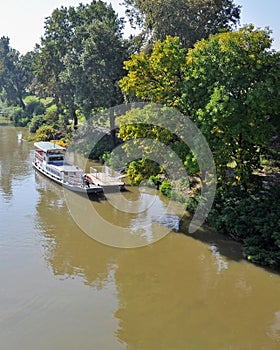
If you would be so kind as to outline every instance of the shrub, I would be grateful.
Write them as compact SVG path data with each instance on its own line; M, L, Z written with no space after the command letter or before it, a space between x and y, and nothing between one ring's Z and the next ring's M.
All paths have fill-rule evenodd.
M27 96L24 100L24 102L26 106L25 110L25 114L29 116L45 114L45 107L38 97L34 96Z
M39 116L34 116L31 121L29 125L29 131L33 133L35 133L39 127L40 128L43 124L44 126L45 120L45 119L44 115L37 115Z
M160 166L155 162L149 159L143 159L139 160L135 160L131 162L128 166L127 173L129 176L133 185L139 185L142 181L147 180L152 176L155 176L160 173Z
M169 181L163 181L161 185L159 187L160 192L167 196L169 198L171 197L172 189L171 182Z
M280 187L275 187L269 190L265 191L256 188L254 192L236 191L224 193L218 193L213 207L208 217L209 223L220 232L227 234L239 240L244 243L244 254L252 261L259 264L275 268L280 267L280 209L279 205Z
M50 141L50 140L54 139L54 135L56 134L56 131L53 126L44 125L37 129L36 134L36 140L46 141Z
M55 105L50 105L46 110L45 114L45 118L48 124L55 123L59 120L58 112L57 110L57 106Z

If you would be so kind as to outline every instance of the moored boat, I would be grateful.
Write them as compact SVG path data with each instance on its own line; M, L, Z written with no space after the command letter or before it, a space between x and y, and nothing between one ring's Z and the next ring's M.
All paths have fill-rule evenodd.
M41 141L42 142L35 142L34 145L36 148L34 154L34 158L32 163L35 169L46 176L50 179L68 189L75 192L89 194L94 194L103 193L103 188L99 184L95 184L93 181L89 182L83 175L83 170L76 166L66 163L65 158L65 153L66 149L54 143Z
M96 166L94 167L90 167L90 173L87 173L87 177L90 181L100 185L101 186L102 186L105 192L122 191L126 190L125 189L125 184L122 180L126 175L121 174L121 173L106 166Z

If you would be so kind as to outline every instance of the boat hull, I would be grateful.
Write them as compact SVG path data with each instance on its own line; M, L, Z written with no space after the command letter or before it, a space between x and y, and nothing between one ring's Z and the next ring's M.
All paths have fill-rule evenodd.
M92 184L89 184L89 186L83 185L84 184L78 185L73 185L64 181L60 180L47 171L43 168L33 162L32 163L33 167L39 172L51 180L69 190L80 194L85 194L89 195L94 194L103 194L103 188L100 186Z

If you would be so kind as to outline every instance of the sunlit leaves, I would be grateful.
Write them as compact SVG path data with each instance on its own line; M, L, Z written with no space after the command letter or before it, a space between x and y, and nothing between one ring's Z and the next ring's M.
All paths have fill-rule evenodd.
M260 166L260 149L268 143L273 135L271 122L279 112L279 94L280 70L275 68L279 65L279 55L270 50L271 41L269 29L255 30L251 25L236 32L230 32L213 35L209 39L198 42L193 49L188 52L185 85L185 94L183 102L184 107L204 133L212 149L220 176L225 178L229 176L234 180L246 183L254 170Z
M128 72L127 76L121 79L120 86L129 101L136 98L147 101L164 104L168 106L176 106L179 102L182 91L182 79L184 74L185 64L185 57L186 53L182 46L178 37L172 37L168 36L163 42L157 41L150 56L143 52L133 55L130 60L125 62L125 67Z

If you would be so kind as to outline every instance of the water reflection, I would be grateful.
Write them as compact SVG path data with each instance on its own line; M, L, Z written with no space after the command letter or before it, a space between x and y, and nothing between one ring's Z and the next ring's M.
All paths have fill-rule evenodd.
M27 142L19 141L20 130L15 128L7 123L2 123L0 126L0 190L3 194L5 199L9 200L12 198L14 187L12 184L14 180L20 181L25 179L27 175L30 171L30 167L29 150L30 146ZM9 130L7 133L7 127Z
M116 273L116 279L119 290L120 306L116 314L120 321L121 327L117 333L118 337L130 345L132 349L256 349L277 349L280 343L278 316L275 312L279 305L279 298L275 294L276 290L280 290L279 277L267 275L265 271L256 268L246 263L242 264L227 261L227 268L217 274L216 261L205 246L198 243L193 244L187 239L174 235L170 235L150 248L135 252L127 252L127 256L121 258ZM271 335L266 334L266 327L271 324L272 320ZM240 279L244 279L247 283L240 283ZM200 259L202 251L205 259Z
M277 339L280 345L280 311L276 311L278 312L275 312L275 316L274 321L269 330L269 332L270 336L276 340L277 342Z
M38 174L35 181L41 198L37 204L38 220L45 238L45 257L54 274L63 280L76 275L86 284L104 292L113 279L117 294L118 305L114 315L118 325L115 335L119 343L125 344L127 349L216 349L279 349L279 306L280 278L245 262L239 263L240 251L234 260L221 254L221 250L228 251L230 242L225 239L212 234L208 244L203 243L208 232L199 232L200 240L180 234L171 233L156 243L147 247L127 250L108 247L91 239L76 226L62 201L63 190ZM102 309L97 317L104 317ZM237 246L229 251L232 256Z
M108 279L110 272L115 265L118 257L121 253L120 250L104 246L96 242L81 231L72 219L65 204L63 189L36 172L35 178L40 197L37 206L37 214L38 212L37 222L45 239L45 257L54 274L64 278L74 275L78 275L84 279L85 284L89 285L102 286ZM76 193L76 198L79 198Z
M184 231L184 221L180 226L177 233L171 233L154 244L139 249L118 249L101 244L87 236L76 224L69 213L62 188L32 170L30 162L32 154L32 145L20 140L16 129L0 126L0 143L1 191L9 194L9 202L1 203L1 247L0 330L1 346L6 349L16 350L22 348L31 350L40 349L133 349L148 350L161 349L165 350L206 349L212 350L237 349L257 349L278 350L280 345L280 277L245 262L242 258L240 246L204 227L192 237L180 233ZM145 219L141 215L124 213L103 201L90 202L104 219L111 218L120 226L131 227ZM174 216L162 218L150 212L149 216L158 230L173 223ZM93 227L102 235L106 234L104 227L92 222ZM124 197L132 201L141 194L131 192ZM75 200L82 205L85 199L75 195ZM80 217L86 217L86 210L81 210ZM164 206L164 199L157 197L158 201ZM10 182L5 184L4 174L8 177Z

